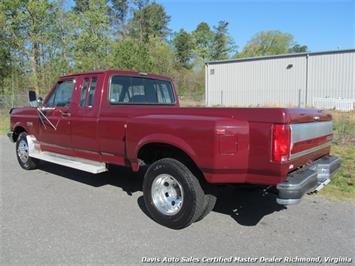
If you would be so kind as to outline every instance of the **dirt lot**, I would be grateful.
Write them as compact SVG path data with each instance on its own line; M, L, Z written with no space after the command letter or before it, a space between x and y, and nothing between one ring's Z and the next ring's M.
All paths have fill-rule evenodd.
M142 197L142 176L121 168L116 169L110 173L94 175L43 162L40 169L32 171L21 170L16 160L14 146L4 137L0 137L1 165L1 223L1 265L60 264L140 264L144 258L162 259L166 257L199 259L219 257L256 258L260 262L261 257L301 258L320 257L324 263L327 257L336 258L345 256L355 258L355 204L348 202L330 201L318 195L306 196L299 205L284 208L275 203L275 196L271 194L263 195L261 190L225 188L213 212L203 220L183 230L176 231L162 227L150 219L146 212Z

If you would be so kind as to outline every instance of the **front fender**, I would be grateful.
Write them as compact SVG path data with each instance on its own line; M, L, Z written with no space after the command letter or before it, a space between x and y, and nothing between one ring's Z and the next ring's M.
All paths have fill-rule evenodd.
M18 135L18 133L24 131L29 132L28 127L24 124L26 123L20 122L16 122L11 128L7 135L11 142L16 142Z
M27 133L29 130L27 125L25 125L27 124L21 121L19 121L17 122L13 125L13 131L17 130L16 129L16 128L21 127L25 129Z

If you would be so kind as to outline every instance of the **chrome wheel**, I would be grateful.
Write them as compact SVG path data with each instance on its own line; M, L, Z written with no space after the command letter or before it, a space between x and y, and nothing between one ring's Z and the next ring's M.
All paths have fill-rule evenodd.
M173 215L177 214L180 210L182 206L184 197L182 187L180 183L172 176L168 174L161 174L156 176L152 184L151 191L151 195L154 205L162 214L167 215Z
M17 151L18 156L23 163L26 163L28 161L29 155L29 150L27 142L23 139L19 142L18 146Z

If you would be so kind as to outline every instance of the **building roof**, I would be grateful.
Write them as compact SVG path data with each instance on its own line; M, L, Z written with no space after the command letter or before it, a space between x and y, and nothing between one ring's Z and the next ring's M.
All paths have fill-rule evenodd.
M233 59L221 60L209 61L205 62L206 65L213 64L221 64L226 63L241 62L246 61L265 60L271 59L286 58L293 57L310 56L317 55L332 54L347 53L351 53L355 52L355 49L345 49L341 50L322 51L318 52L310 52L294 53L275 55L261 56L255 57L237 58Z

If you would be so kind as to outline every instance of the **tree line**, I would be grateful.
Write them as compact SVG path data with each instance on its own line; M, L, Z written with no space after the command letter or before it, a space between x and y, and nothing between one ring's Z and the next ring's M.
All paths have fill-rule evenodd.
M0 5L0 95L20 92L33 89L40 93L46 93L58 76L68 73L101 69L125 69L146 72L153 72L171 76L181 94L202 95L204 90L204 61L296 52L303 52L307 50L307 46L297 44L291 34L278 31L268 31L257 33L240 52L229 32L229 22L221 21L212 26L205 22L200 22L192 32L182 29L174 33L169 27L170 17L161 4L147 0L76 0L70 7L65 0L1 0Z

